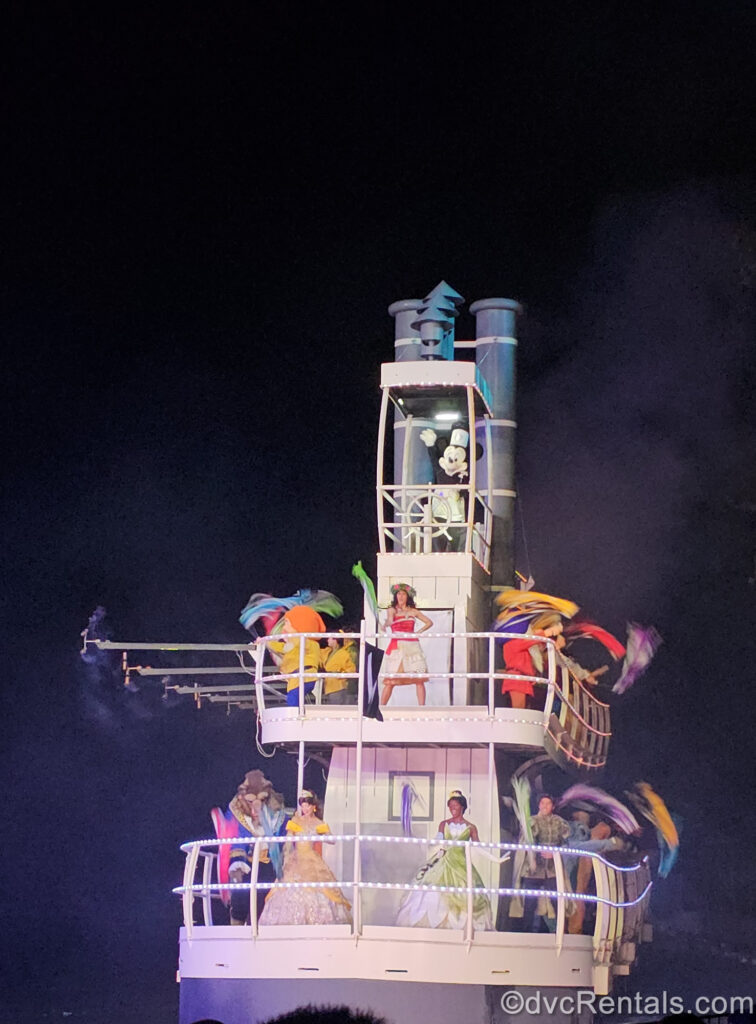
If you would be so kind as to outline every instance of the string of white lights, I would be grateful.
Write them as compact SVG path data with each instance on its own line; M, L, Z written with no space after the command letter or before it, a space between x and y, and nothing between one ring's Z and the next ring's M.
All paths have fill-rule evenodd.
M271 883L251 883L197 884L172 888L172 894L182 895L186 892L207 893L229 890L248 891L260 889L332 889L336 888L355 889L369 889L399 891L429 891L443 893L486 895L542 897L598 903L617 909L625 909L635 906L642 901L654 885L650 881L641 894L633 900L625 901L615 901L592 894L574 893L570 891L500 887L495 888L446 886L398 883L369 882L365 881L287 882L280 881Z
M422 722L447 723L474 722L479 724L496 722L498 724L520 724L534 726L542 725L538 720L481 715L477 716L450 716L404 715L398 716L392 714L390 718L384 719L392 723L401 722L409 722L413 723ZM357 717L357 714L350 716L330 716L316 720L321 723L348 722L354 722ZM279 709L284 709L285 705L281 704Z
M218 838L188 841L180 846L182 852L188 853L195 848L205 846L215 847L225 845L247 846L277 844L292 842L313 842L324 841L330 844L359 841L361 843L393 843L417 845L430 845L446 848L458 847L505 852L515 852L519 851L583 857L598 861L614 871L625 873L637 872L647 863L647 857L643 857L638 863L628 866L617 865L609 861L598 852L565 846L559 846L513 843L499 843L465 840L427 839L420 837L394 836L348 835L335 835L328 832L321 835L300 835Z

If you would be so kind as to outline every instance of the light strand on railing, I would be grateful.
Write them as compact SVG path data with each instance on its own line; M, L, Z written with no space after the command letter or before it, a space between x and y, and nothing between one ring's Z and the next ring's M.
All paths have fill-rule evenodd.
M240 891L283 889L331 889L336 888L355 889L373 889L377 890L435 892L441 893L485 895L540 897L598 903L617 909L625 909L635 906L643 900L654 885L650 881L639 896L629 901L615 901L592 894L574 893L569 891L532 889L442 886L405 883L387 883L343 880L345 881L250 883L197 884L172 888L172 893L178 895L188 892L195 892L205 894L217 891L231 890Z
M496 722L500 724L510 724L536 726L544 724L536 719L527 719L491 716L486 714L475 716L399 716L391 714L389 722L409 722L413 723L424 722L447 723L474 722L479 724ZM318 723L353 722L357 716L356 714L351 716L329 716L324 719L318 719ZM287 716L287 719L268 719L266 724L278 724L294 719ZM283 704L275 710L289 710ZM534 712L538 716L541 712Z
M538 711L533 711L533 717L524 719L497 714L492 716L488 714L485 705L481 705L481 714L475 715L408 715L400 715L395 713L397 709L392 708L384 709L384 715L388 711L390 723L403 722L417 723L422 722L449 723L473 722L478 724L489 723L516 725L543 726L542 713ZM354 705L354 714L328 715L322 718L312 719L320 724L328 724L349 722L354 723L358 715L358 706ZM264 708L263 713L267 716L272 712L297 710L282 703L273 707ZM279 719L266 717L266 724L280 724L294 720L298 715L291 716L287 714L286 718ZM313 705L305 706L306 713L314 710ZM496 711L508 711L512 709L501 708Z
M500 843L466 840L452 840L402 836L338 835L325 833L318 835L301 835L219 838L188 841L180 846L181 851L187 853L196 847L229 845L246 846L278 844L290 842L324 842L330 845L338 843L359 841L361 843L392 843L421 845L431 845L446 848L457 847L505 852L525 852L546 853L589 858L600 862L614 871L625 873L637 871L647 863L647 857L643 857L638 863L630 866L621 866L608 861L601 853L573 847L517 843Z

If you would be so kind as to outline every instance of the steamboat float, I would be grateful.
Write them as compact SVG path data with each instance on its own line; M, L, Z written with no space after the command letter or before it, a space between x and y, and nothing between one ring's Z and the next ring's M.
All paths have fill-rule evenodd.
M513 586L516 321L521 307L510 299L488 298L471 304L475 339L455 340L454 323L462 298L443 281L423 300L401 300L388 308L395 325L395 361L383 364L376 458L377 606L386 609L402 583L432 626L418 639L428 664L423 706L416 685L397 685L379 717L366 713L376 686L375 655L393 642L375 605L366 597L349 689L352 703L325 702L331 673L307 667L303 641L298 667L285 673L265 653L275 639L263 635L253 645L98 643L124 652L126 670L167 677L172 689L203 701L246 709L263 747L294 750L298 763L298 795L303 790L305 761L312 756L328 767L321 815L332 830L322 854L351 909L351 923L268 926L255 912L254 889L298 883L260 881L261 851L287 838L250 839L251 871L237 887L254 892L249 921L232 926L222 903L232 885L222 873L220 851L234 839L220 836L185 843L179 964L181 1024L212 1017L228 1024L258 1022L307 1003L349 1004L401 1024L418 1018L494 1024L519 1017L506 993L532 991L610 993L615 976L629 974L640 943L651 938L647 918L650 881L648 862L620 864L603 854L557 846L545 852L553 860L552 931L513 931L510 901L540 898L517 874L517 859L544 848L522 842L511 811L512 780L529 781L535 794L561 776L561 789L578 779L597 779L607 759L611 736L610 707L575 675L549 636L541 638L543 671L532 679L536 707L501 706L501 684L511 673L502 662L502 634L493 631L497 595ZM399 914L410 893L422 891L417 869L435 848L462 850L465 877L454 893L466 906L454 926L426 927ZM577 896L570 889L566 860L577 855L591 861L593 884L580 898L587 906L585 935L566 926ZM464 793L478 841L435 837L451 791ZM149 650L207 652L207 666L129 669L131 650ZM463 451L467 473L438 478L438 439ZM491 913L482 928L474 904L484 896Z

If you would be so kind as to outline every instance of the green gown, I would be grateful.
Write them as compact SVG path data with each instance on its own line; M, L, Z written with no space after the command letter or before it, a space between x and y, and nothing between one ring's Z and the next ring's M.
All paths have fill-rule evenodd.
M395 923L400 926L464 929L467 922L467 894L428 891L421 888L405 893ZM418 870L413 881L422 886L467 887L466 854L465 847L446 847L445 853L437 853ZM475 894L473 901L473 925L476 930L493 930L491 906L488 897L484 894ZM445 822L443 839L469 841L471 834L470 825ZM473 864L472 871L472 886L483 887L483 880Z

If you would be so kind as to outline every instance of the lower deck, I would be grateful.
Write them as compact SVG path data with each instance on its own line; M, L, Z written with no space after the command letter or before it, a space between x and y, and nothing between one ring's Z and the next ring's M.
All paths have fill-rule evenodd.
M229 926L194 926L190 939L185 928L181 930L179 971L181 978L295 979L299 978L362 979L378 981L440 983L445 980L460 985L500 985L565 986L608 991L611 971L606 965L595 964L592 935L565 935L558 949L553 935L506 932L477 932L472 942L466 941L463 931L364 925L359 936L353 935L350 925L260 926L256 937L249 927L242 928Z
M251 876L243 883L217 882L218 848L231 840L215 839L183 844L187 856L184 884L175 891L183 896L184 922L180 938L180 978L185 979L278 979L283 985L298 979L411 983L427 985L564 987L608 994L615 975L628 974L640 942L651 937L646 920L650 882L647 861L623 867L608 860L604 855L577 848L445 840L434 840L450 859L455 848L467 866L461 878L431 885L431 873L408 882L400 854L404 848L416 861L428 843L415 837L365 836L329 836L333 845L352 849L354 857L335 857L332 882L261 882L258 878L258 852L264 840L251 840L255 847ZM233 890L259 894L276 890L278 895L303 889L333 894L336 886L352 907L346 923L295 924L258 917L262 901L246 923L226 924L229 918L220 901L233 896ZM457 925L428 927L421 917L408 921L399 908L419 893L424 901L456 901L464 906ZM530 851L553 859L556 875L550 890L534 884L521 870ZM574 872L579 860L589 867L591 882L575 887ZM534 930L523 919L526 905L545 917ZM478 916L481 898L492 912ZM376 858L375 848L382 848L391 856Z

